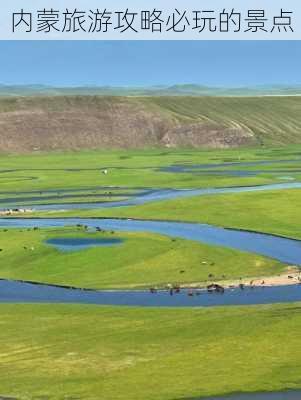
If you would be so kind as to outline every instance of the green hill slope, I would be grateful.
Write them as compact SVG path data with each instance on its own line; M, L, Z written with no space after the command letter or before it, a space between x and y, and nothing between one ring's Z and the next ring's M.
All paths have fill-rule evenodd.
M188 123L189 120L205 123L212 123L227 127L239 127L243 130L249 132L256 137L256 140L260 143L278 145L276 144L301 143L301 97L277 96L271 96L269 97L200 97L196 98L188 97L181 98L169 97L156 97L145 99L145 101L156 105L162 110L166 110L174 115L175 117Z

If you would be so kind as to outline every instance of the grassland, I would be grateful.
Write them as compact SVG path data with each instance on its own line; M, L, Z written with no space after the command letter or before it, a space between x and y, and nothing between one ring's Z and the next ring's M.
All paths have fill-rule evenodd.
M277 170L284 168L295 170L301 162L290 163L285 160L298 160L301 153L298 147L271 149L224 150L220 151L169 150L163 153L157 150L121 152L92 152L41 154L22 156L4 156L0 158L0 169L26 169L22 172L25 176L30 172L36 174L37 180L20 183L11 182L1 186L0 196L1 202L12 196L23 200L20 204L79 202L91 202L90 210L56 211L33 213L34 216L49 216L115 217L190 221L253 230L299 238L301 238L298 220L301 190L286 190L238 194L210 195L156 202L138 206L101 209L93 209L93 202L98 199L110 201L119 200L118 196L136 193L137 187L200 187L252 185L270 182L279 183ZM188 283L207 280L210 273L218 280L224 275L228 278L274 275L284 270L281 264L258 256L182 240L172 242L170 238L144 234L128 234L124 244L118 248L96 248L70 254L63 254L42 243L52 235L86 235L88 233L69 229L55 232L48 230L33 232L12 230L8 233L0 232L1 246L4 250L0 255L4 262L0 265L1 277L98 288L162 285L168 282ZM158 168L175 164L193 165L256 160L283 160L279 163L256 166L245 166L246 171L261 167L263 172L256 176L246 177L218 176L189 173L174 173L160 172ZM23 245L36 247L34 253L24 252ZM120 185L123 189L101 189L100 186ZM101 168L108 168L108 176L101 173ZM40 196L40 200L26 200L32 196ZM223 170L243 167L223 166ZM55 193L62 189L70 189L67 193ZM290 172L297 182L298 173ZM201 266L201 261L208 261L208 265ZM105 197L110 192L117 197ZM12 173L8 172L2 175L9 177ZM50 198L59 195L58 200ZM48 189L54 192L42 192Z
M34 281L55 284L91 288L131 288L157 286L164 286L168 283L202 283L213 280L238 279L242 276L251 277L275 275L284 271L284 265L279 262L256 255L202 244L186 240L174 239L159 235L142 233L113 233L86 232L81 228L70 228L54 229L22 230L13 229L0 231L0 278ZM98 247L72 252L59 251L44 242L51 238L75 238L120 238L125 241L120 245L109 247Z
M299 337L301 326L301 307L300 303L265 306L185 309L154 309L65 305L25 305L1 304L0 339L0 396L13 396L20 400L182 400L242 391L254 392L300 388L301 356ZM285 160L300 159L301 147L295 146L286 148L209 151L182 150L96 151L27 155L20 156L4 155L0 157L0 170L9 170L0 174L0 200L11 197L32 197L31 191L41 192L44 204L53 201L42 191L68 189L75 200L91 202L92 209L62 213L52 212L47 216L105 216L196 221L224 226L255 230L301 238L299 226L301 190L290 190L208 196L198 196L131 207L93 210L92 202L107 191L100 186L122 186L124 190L112 189L113 193L131 194L136 188L149 187L193 188L250 185L281 182L277 169L286 169L296 181L300 181L299 162L291 164ZM274 275L284 271L285 265L256 255L153 234L117 232L89 232L80 227L68 227L60 229L0 229L0 278L20 279L93 288L133 288L174 283L204 282L213 279ZM175 164L207 164L258 160L284 160L278 164L259 166L261 172L256 176L240 177L185 173L174 174L158 171L158 168ZM69 253L60 252L44 242L52 237L88 237L123 238L123 244L112 247L100 247ZM100 172L101 168L108 168L108 176ZM251 170L259 167L249 166L243 169ZM80 195L75 189L85 189Z
M65 212L38 213L37 215L60 216L92 216L179 220L208 223L222 226L254 230L300 238L300 231L297 223L299 214L300 190L282 190L263 192L203 196L166 201L137 206L109 209L93 209L93 202L97 200L118 200L118 197L100 197L109 191L124 198L129 194L135 192L134 188L152 187L161 188L197 188L254 185L286 182L278 178L289 174L296 181L301 181L300 163L301 148L297 146L283 148L226 150L215 151L177 150L114 151L110 152L105 151L43 154L16 156L0 156L0 169L8 171L14 168L18 172L8 172L0 174L1 182L0 200L11 197L22 198L34 195L31 191L39 191L40 200L35 202L45 204L55 202L48 198L51 194L42 191L69 189L70 200L65 199L63 194L55 203L71 202L91 202L91 209ZM273 164L239 167L235 166L219 167L221 171L240 169L248 171L262 170L257 176L237 177L222 175L208 175L201 173L176 173L162 172L158 168L179 164L186 165L205 164L212 165L225 162L255 162L260 160L281 161ZM122 186L121 190L112 188L104 190L100 186ZM108 176L101 173L102 168L108 168ZM36 180L25 180L29 175L35 175ZM16 175L25 179L14 181ZM74 189L83 189L81 193L72 191ZM20 204L30 205L30 201L24 202ZM276 171L286 169L286 173ZM296 160L293 164L287 160ZM21 192L28 191L27 195Z
M301 158L301 146L291 146L291 147L267 149L244 149L211 151L205 150L167 150L119 151L93 151L71 152L41 153L26 155L0 155L0 176L1 192L8 191L20 192L25 190L70 189L91 188L95 189L102 186L142 187L154 187L191 188L254 185L275 182L279 183L278 174L273 173L273 169L290 168L294 171L301 163L286 164L285 160L296 160ZM260 161L258 160L281 160L285 162L272 165L260 166L256 168L264 171L257 176L249 177L237 177L222 175L218 176L202 174L161 172L158 168L178 164L211 164L227 162ZM109 172L106 176L101 173L102 168L107 168ZM301 173L292 172L292 176L301 177ZM246 167L245 170L252 170L252 167Z
M158 202L137 206L123 207L118 209L69 211L62 214L65 216L79 215L83 217L93 216L106 217L113 217L144 219L178 220L205 223L231 228L243 229L275 234L295 238L301 239L301 235L299 221L300 210L299 205L301 201L301 190L288 189L272 191L199 196ZM43 215L53 215L45 212Z
M301 304L268 306L215 308L209 309L154 309L61 305L1 305L0 355L1 363L0 394L14 397L20 400L38 399L57 400L75 399L80 400L130 400L134 399L155 400L168 400L194 398L198 399L203 396L245 391L267 391L300 388L301 354L299 343L299 334L301 327Z

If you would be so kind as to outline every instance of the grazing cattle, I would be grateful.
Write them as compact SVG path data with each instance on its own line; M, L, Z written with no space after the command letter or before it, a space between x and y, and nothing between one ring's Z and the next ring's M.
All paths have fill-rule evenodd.
M215 284L211 284L207 286L207 290L209 293L216 292L220 293L224 293L224 287L220 286L222 285Z

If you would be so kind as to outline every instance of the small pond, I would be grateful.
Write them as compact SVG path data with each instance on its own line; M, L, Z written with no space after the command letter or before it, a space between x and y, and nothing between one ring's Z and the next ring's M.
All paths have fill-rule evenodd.
M121 239L101 238L53 238L47 240L46 243L58 249L58 250L67 252L83 250L88 248L101 246L110 246L119 245L123 242Z

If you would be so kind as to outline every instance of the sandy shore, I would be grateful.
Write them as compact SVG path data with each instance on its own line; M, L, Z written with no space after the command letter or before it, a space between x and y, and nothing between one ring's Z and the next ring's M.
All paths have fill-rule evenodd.
M216 283L226 288L238 287L240 285L258 287L258 286L262 287L263 286L267 287L272 286L281 286L301 284L301 271L299 271L298 267L293 266L288 268L287 271L282 274L274 276L258 277L251 277L234 280L228 280L208 281L205 286L203 282L194 283L185 285L186 284L180 285L183 288L196 288L203 287L212 283Z
M239 280L232 282L227 281L222 283L225 287L237 286L241 284L249 286L277 286L292 285L301 284L301 277L299 272L295 272L293 273L288 273L276 276L263 277L259 278L251 278Z

